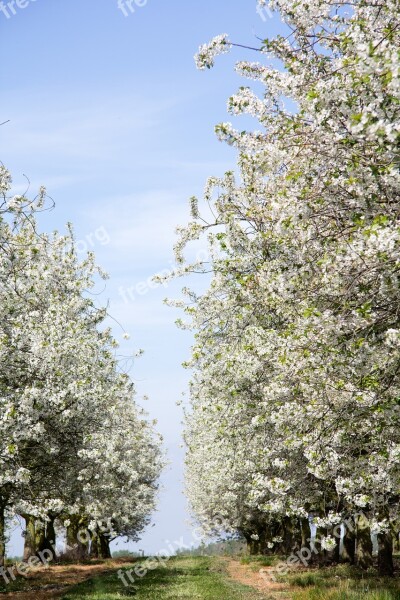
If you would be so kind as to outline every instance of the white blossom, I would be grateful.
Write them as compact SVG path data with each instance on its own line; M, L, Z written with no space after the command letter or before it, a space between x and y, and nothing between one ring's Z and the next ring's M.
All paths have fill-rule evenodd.
M211 68L214 64L215 57L219 55L225 53L229 51L230 45L227 34L222 34L215 37L207 44L200 46L198 53L195 56L195 61L198 69L203 70L207 68Z

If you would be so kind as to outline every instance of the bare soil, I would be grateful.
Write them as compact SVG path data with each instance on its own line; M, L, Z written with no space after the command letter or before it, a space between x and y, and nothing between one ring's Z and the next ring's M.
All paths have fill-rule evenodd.
M47 600L60 598L65 594L68 588L85 581L95 576L109 572L120 567L129 565L132 561L114 560L110 560L100 563L79 564L67 565L53 565L46 568L36 569L25 578L25 585L23 590L6 593L0 593L0 598L19 600Z
M252 587L260 592L267 593L269 598L281 598L282 600L290 597L287 593L289 589L287 585L273 581L272 577L274 569L273 567L263 567L256 571L253 570L250 565L241 564L239 561L232 559L226 559L228 573L231 579L244 585Z

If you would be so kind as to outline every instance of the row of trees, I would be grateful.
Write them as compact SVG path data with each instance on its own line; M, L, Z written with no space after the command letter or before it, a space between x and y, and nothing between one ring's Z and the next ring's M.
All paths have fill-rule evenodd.
M48 208L44 188L32 202L23 196L10 196L11 178L7 169L0 165L0 404L0 567L4 562L7 520L19 515L26 521L24 559L46 549L54 552L56 527L67 527L67 542L82 555L109 556L109 541L117 535L135 539L147 523L154 505L162 459L159 439L142 410L134 401L134 388L127 375L120 370L116 356L117 343L105 323L106 309L96 307L91 290L99 277L106 277L95 264L93 253L79 261L71 228L66 235L40 233L36 216ZM91 534L77 535L85 529Z
M399 45L400 15L398 0L356 0L352 3L332 0L272 0L269 8L278 10L288 35L264 40L258 50L260 62L237 62L237 73L253 81L254 90L243 86L227 103L233 115L246 114L258 120L258 130L237 131L229 122L217 126L218 137L238 150L237 170L209 180L204 196L209 209L200 214L197 200L192 198L192 221L183 229L175 250L182 267L177 275L192 271L212 272L212 280L205 294L186 291L185 309L197 337L189 366L195 370L191 384L191 405L186 417L187 467L187 491L195 516L205 523L222 514L231 531L243 534L255 552L286 551L309 544L311 518L318 530L321 557L338 561L339 543L333 528L362 512L354 526L345 529L343 558L366 568L372 564L371 532L377 534L380 572L393 574L392 543L399 530L400 470L400 195L399 149L400 127ZM224 34L201 48L196 60L200 69L212 67L216 55L234 46ZM189 264L182 255L187 243L207 236L212 263Z

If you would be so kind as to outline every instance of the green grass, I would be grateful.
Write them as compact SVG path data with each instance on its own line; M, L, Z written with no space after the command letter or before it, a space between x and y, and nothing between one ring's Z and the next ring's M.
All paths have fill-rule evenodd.
M289 574L278 578L279 580L289 584L294 589L291 593L293 600L400 600L400 579L380 578L373 572L363 572L353 567L341 565L335 568L330 567Z
M290 586L286 594L293 600L400 600L400 579L379 578L374 570L364 572L356 568L345 565L334 567L319 568L304 570L296 570L281 576L277 575L277 580ZM248 566L254 571L258 571L260 568L274 566L285 557L271 555L273 556L244 556L240 562Z
M84 599L97 600L119 600L123 598L133 597L138 600L254 600L266 597L249 588L229 581L225 572L222 562L215 558L203 557L170 558L165 567L160 566L155 570L149 571L146 576L125 588L115 572L95 578L70 590L63 596L63 600L80 600Z
M26 585L25 581L21 578L18 578L15 582L13 581L6 585L6 584L3 578L1 578L0 583L0 594L3 594L7 593L24 591L26 589Z

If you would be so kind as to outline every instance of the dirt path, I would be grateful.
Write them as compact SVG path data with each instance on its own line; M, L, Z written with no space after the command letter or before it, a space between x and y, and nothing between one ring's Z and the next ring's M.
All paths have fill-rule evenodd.
M238 561L233 559L226 559L228 573L231 579L245 585L252 587L261 592L269 594L268 598L280 598L283 600L290 599L290 595L288 595L288 586L282 583L274 582L271 578L273 567L261 567L258 571L254 571L251 566L242 564Z
M27 577L26 585L24 591L5 593L1 593L0 598L19 600L47 600L61 598L70 587L83 582L97 575L106 573L121 567L121 561L110 561L99 564L52 566L46 569L38 569ZM124 562L122 566L126 566L130 563Z
M112 560L97 564L92 564L52 566L46 569L38 569L27 577L23 591L4 593L0 593L0 599L27 600L47 600L60 599L67 592L68 588L101 574L106 574L124 566L128 566L131 561ZM224 561L229 577L236 582L249 586L262 593L268 599L274 599L289 600L288 586L284 584L275 582L271 578L273 567L262 567L258 571L254 571L251 566L242 564L237 560L226 558Z

